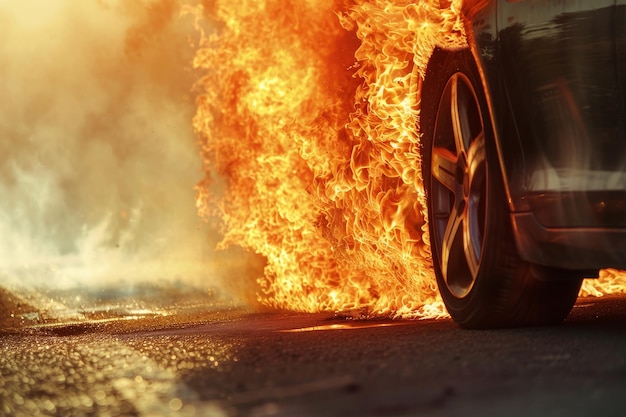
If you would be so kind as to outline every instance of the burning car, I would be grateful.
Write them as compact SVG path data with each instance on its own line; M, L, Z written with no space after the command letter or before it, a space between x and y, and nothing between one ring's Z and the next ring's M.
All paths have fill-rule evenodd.
M577 297L583 277L595 277L601 267L626 268L626 1L492 1L464 9L469 47L455 50L436 49L430 58L421 93L422 168L427 201L432 255L439 291L452 318L463 327L479 328L559 323L567 316Z

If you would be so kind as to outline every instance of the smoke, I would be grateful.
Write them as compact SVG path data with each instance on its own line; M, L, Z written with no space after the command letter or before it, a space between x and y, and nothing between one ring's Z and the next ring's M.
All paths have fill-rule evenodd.
M198 35L192 15L181 15L181 6L177 0L23 0L0 3L0 186L0 283L18 285L73 287L91 283L122 282L127 284L142 280L176 280L208 286L214 284L216 264L211 261L217 236L196 214L194 186L202 176L201 161L191 122L196 108L191 90L195 79L191 66Z

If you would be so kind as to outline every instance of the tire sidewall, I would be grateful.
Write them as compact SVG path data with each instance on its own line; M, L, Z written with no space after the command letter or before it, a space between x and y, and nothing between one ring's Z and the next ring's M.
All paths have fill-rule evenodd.
M467 322L479 321L483 319L475 316L485 313L486 309L481 308L486 300L492 299L497 288L494 282L497 278L492 271L501 268L501 259L509 257L508 253L498 252L502 250L507 251L512 236L507 231L508 219L498 159L494 142L493 126L488 109L484 91L473 57L469 48L449 53L439 62L429 67L422 97L421 125L422 129L423 174L429 218L434 219L430 196L432 187L431 180L432 149L438 110L443 92L448 82L454 74L461 73L469 80L476 95L481 112L487 157L486 216L480 265L476 279L469 293L461 298L452 294L444 281L437 249L431 248L436 278L440 293L451 316L460 324ZM431 245L438 244L433 228L429 227Z

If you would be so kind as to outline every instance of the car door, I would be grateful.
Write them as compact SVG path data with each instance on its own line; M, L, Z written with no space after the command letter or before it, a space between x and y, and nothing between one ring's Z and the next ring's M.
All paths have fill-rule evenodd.
M514 115L518 137L504 140L519 140L523 162L511 176L511 197L521 199L531 193L593 191L612 187L610 177L624 162L626 148L623 137L624 79L616 75L626 73L625 61L616 57L624 57L626 23L625 8L626 0L605 0L585 1L563 0L510 0L498 2L497 15L502 75L511 110Z

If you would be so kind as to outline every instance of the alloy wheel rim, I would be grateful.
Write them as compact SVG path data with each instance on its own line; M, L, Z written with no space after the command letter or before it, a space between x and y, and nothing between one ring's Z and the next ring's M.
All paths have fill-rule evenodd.
M433 217L431 221L434 230L435 244L440 270L444 281L451 294L458 298L463 298L470 292L476 281L482 261L486 219L486 200L488 183L484 128L480 106L475 92L470 81L462 73L456 73L449 80L444 89L438 108L432 145L431 182L431 196L430 201Z

